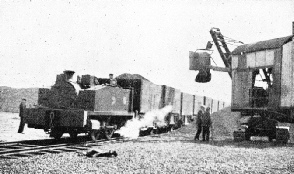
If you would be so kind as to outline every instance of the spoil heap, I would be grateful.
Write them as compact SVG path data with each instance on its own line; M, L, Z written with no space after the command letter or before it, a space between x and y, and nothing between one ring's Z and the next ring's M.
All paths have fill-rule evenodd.
M213 123L213 127L211 131L211 137L213 134L214 138L227 137L232 137L233 133L233 131L237 129L238 125L238 119L240 118L240 114L236 112L231 112L231 107L227 107L217 112L211 114L211 118ZM176 130L170 134L166 134L166 136L171 136L188 138L190 139L194 137L196 132L196 126L195 121L188 125Z
M140 79L144 80L149 81L149 80L138 74L134 74L124 73L116 77L116 79Z
M227 107L217 112L213 113L211 116L213 122L214 134L214 135L219 136L231 136L233 135L233 131L237 129L238 127L238 121L240 118L240 113L238 112L231 112L231 107Z

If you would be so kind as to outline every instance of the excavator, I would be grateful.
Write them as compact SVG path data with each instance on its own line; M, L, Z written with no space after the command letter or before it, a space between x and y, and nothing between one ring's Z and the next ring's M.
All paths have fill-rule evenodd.
M287 68L290 68L282 60L290 61L294 58L292 45L294 45L293 35L285 37L256 42L252 44L244 44L243 42L232 39L225 36L221 33L219 28L210 28L210 34L213 41L208 41L205 49L199 49L189 52L190 70L199 71L195 80L198 83L206 83L211 81L211 75L210 70L225 72L232 78L232 99L231 112L241 112L241 127L233 133L235 141L249 140L254 136L267 136L269 141L275 141L281 143L288 143L290 136L289 131L290 127L282 123L294 123L294 106L285 96L293 93L291 84L286 84L290 77ZM225 66L221 67L211 65L211 50L214 43ZM228 49L228 44L232 44L237 46L232 52Z

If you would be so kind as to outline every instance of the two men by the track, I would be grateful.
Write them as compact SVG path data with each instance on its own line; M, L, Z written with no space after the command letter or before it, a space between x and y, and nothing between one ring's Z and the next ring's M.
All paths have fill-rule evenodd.
M210 128L212 124L211 118L210 115L210 107L204 108L206 107L202 105L199 110L196 118L196 122L197 130L196 134L194 138L194 140L199 140L199 138L202 131L202 141L209 141L210 132Z

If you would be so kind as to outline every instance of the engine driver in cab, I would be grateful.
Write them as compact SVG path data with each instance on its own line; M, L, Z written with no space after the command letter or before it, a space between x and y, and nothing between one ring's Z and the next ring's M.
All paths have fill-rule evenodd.
M113 78L113 74L109 74L110 86L117 86L117 80Z

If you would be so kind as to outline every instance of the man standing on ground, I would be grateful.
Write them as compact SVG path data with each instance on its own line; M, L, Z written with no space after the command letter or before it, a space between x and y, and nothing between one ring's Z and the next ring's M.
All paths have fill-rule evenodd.
M201 133L202 129L202 118L204 114L205 109L204 106L201 106L199 111L198 112L196 120L197 130L197 132L194 138L194 140L199 140L199 137Z
M203 116L202 122L203 136L203 141L209 141L210 129L212 122L211 123L210 112L210 108L208 107L207 106L206 111Z
M22 133L24 129L25 123L24 117L25 113L26 105L26 99L22 99L21 103L19 107L20 124L19 126L18 133Z

